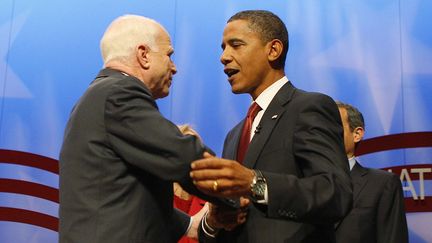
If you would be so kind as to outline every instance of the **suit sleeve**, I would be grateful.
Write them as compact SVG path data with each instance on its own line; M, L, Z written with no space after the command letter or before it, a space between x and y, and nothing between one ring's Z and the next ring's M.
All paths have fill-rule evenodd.
M184 235L186 234L190 224L191 217L180 210L176 209L174 209L174 213L172 215L172 219L170 220L171 224L167 225L168 229L171 231L173 236L178 240Z
M400 180L397 176L392 174L390 180L387 181L385 188L378 204L377 213L377 220L376 224L377 230L377 243L384 243L388 242L401 243L408 243L408 232L406 219L404 205L404 200L403 193Z
M135 85L125 86L113 86L110 96L106 99L105 110L105 125L109 142L114 151L125 161L131 165L156 176L164 180L180 182L185 189L192 193L199 193L192 184L189 174L191 162L201 158L205 148L195 136L183 136L175 124L164 118L159 111L156 104L151 96L145 88L140 85Z
M351 209L352 199L352 189L348 169L348 163L343 144L343 136L340 116L336 105L332 99L323 95L308 96L299 101L301 107L299 111L293 136L292 147L294 162L299 171L298 175L263 172L268 184L268 217L281 218L318 224L322 223L326 224L335 222L342 218Z

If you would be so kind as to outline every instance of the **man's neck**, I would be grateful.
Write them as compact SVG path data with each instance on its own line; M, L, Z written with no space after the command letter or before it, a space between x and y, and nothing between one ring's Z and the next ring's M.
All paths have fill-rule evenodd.
M266 89L274 83L279 80L286 75L283 69L280 70L274 70L267 75L263 81L260 86L251 93L249 94L251 95L253 100L254 100Z
M143 79L142 75L135 71L136 69L122 62L113 60L106 63L105 63L104 67L114 69L124 73L128 75L133 76L144 82Z

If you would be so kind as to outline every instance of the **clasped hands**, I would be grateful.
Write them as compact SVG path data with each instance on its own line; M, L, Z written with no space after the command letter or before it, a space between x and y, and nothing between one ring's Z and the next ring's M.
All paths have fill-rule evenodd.
M250 194L250 186L255 174L254 174L253 170L246 168L236 161L219 158L213 156L208 153L204 153L204 158L193 162L191 166L192 168L190 175L196 187L206 194L213 196L224 198L240 198L240 209L234 209L227 206L217 205L210 205L206 220L210 227L219 229L232 230L238 225L244 223L246 220L248 206L251 201L247 198Z
M204 158L199 160L194 161L191 165L192 169L190 175L196 187L204 193L212 196L233 198L234 197L246 197L250 195L250 186L255 175L253 170L245 167L236 161L215 157L206 152L204 154Z

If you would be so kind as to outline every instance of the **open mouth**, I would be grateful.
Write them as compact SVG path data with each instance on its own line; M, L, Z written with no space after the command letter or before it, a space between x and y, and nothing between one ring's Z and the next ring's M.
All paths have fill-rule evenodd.
M230 78L234 75L238 73L239 71L238 69L226 68L225 67L224 71L226 75Z

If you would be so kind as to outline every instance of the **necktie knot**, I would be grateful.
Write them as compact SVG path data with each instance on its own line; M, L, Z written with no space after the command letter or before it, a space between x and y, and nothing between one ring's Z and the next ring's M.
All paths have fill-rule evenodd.
M247 114L247 118L252 120L252 122L258 113L262 108L255 102L253 102L251 106L250 106Z

